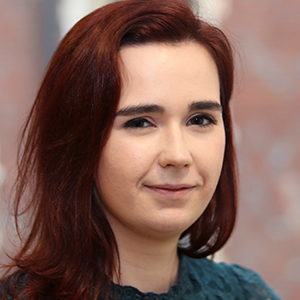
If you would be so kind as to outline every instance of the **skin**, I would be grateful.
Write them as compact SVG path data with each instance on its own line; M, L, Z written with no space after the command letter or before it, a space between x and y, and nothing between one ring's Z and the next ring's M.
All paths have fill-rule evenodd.
M121 267L121 284L135 286L143 292L167 292L170 287L176 283L178 266L177 245L180 235L200 217L212 198L218 182L222 166L225 146L225 137L219 91L219 82L217 68L211 56L203 46L193 42L187 42L174 45L153 43L140 46L129 46L122 49L120 53L124 68L124 85L112 131L101 157L96 178L97 186L104 206L104 210L115 235L119 247Z

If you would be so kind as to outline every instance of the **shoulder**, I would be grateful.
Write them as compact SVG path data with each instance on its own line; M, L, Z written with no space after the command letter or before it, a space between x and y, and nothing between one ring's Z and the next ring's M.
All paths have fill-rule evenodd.
M15 273L1 279L0 282L0 300L5 300L21 299L23 298L18 295L22 294L22 290L25 288L26 279L26 275L23 273L19 272L15 272Z
M186 266L189 276L195 280L203 283L212 291L220 291L223 295L225 294L239 296L235 299L242 299L249 300L247 299L266 300L281 300L276 294L262 279L256 272L236 264L217 263L212 260L206 258L200 259L195 259L187 257L183 257L183 262Z

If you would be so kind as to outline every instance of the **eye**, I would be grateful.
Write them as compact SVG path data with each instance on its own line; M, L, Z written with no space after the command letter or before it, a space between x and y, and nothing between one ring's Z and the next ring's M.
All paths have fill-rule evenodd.
M154 125L146 119L141 117L137 118L135 118L130 120L125 123L123 127L126 128L144 128L149 127Z
M211 116L206 114L199 114L195 115L191 118L188 120L187 125L194 125L202 127L210 126L211 125L216 124L216 123L215 119Z

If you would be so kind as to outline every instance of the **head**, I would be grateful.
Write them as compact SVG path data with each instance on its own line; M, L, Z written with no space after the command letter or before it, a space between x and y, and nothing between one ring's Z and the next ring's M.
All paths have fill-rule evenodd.
M35 208L35 219L32 229L34 233L24 249L24 254L31 247L35 240L39 240L41 247L49 243L62 245L61 249L70 254L70 259L79 266L78 255L72 251L75 247L81 248L87 257L93 257L93 267L96 259L102 262L115 260L110 248L117 250L112 231L96 196L94 179L104 147L108 141L117 110L124 83L120 51L126 47L146 45L152 43L174 45L187 42L197 43L206 49L215 63L218 72L220 88L219 92L226 139L224 159L220 177L214 194L209 204L197 221L182 234L179 247L182 252L195 257L202 257L212 254L222 247L229 237L233 229L236 212L235 155L232 138L231 117L229 104L233 86L233 62L231 48L225 35L218 29L198 19L185 0L129 0L110 4L95 11L77 23L61 42L51 61L25 128L27 139L19 177L20 186L26 184L26 176L33 187L33 204ZM48 264L54 258L63 260L64 253L55 248L48 258ZM19 187L19 197L24 189Z

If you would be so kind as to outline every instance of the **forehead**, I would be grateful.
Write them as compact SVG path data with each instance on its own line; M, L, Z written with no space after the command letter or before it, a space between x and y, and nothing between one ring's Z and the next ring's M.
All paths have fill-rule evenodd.
M186 42L177 44L161 44L157 43L135 46L128 46L122 49L120 53L122 63L123 85L121 96L120 103L137 100L142 101L144 100L149 101L167 99L172 96L174 97L195 98L204 97L205 99L212 98L219 101L219 81L217 68L213 59L204 46L194 42ZM191 99L193 101L200 99Z
M196 67L200 65L202 69L217 69L216 65L211 55L203 45L190 41L188 42L183 42L174 44L158 43L149 43L142 45L127 46L121 49L120 53L123 70L123 74L127 75L132 71L138 71L147 70L148 74L156 69L157 71L163 67L167 72L168 68L175 68L179 66L186 65L193 71L192 64Z

